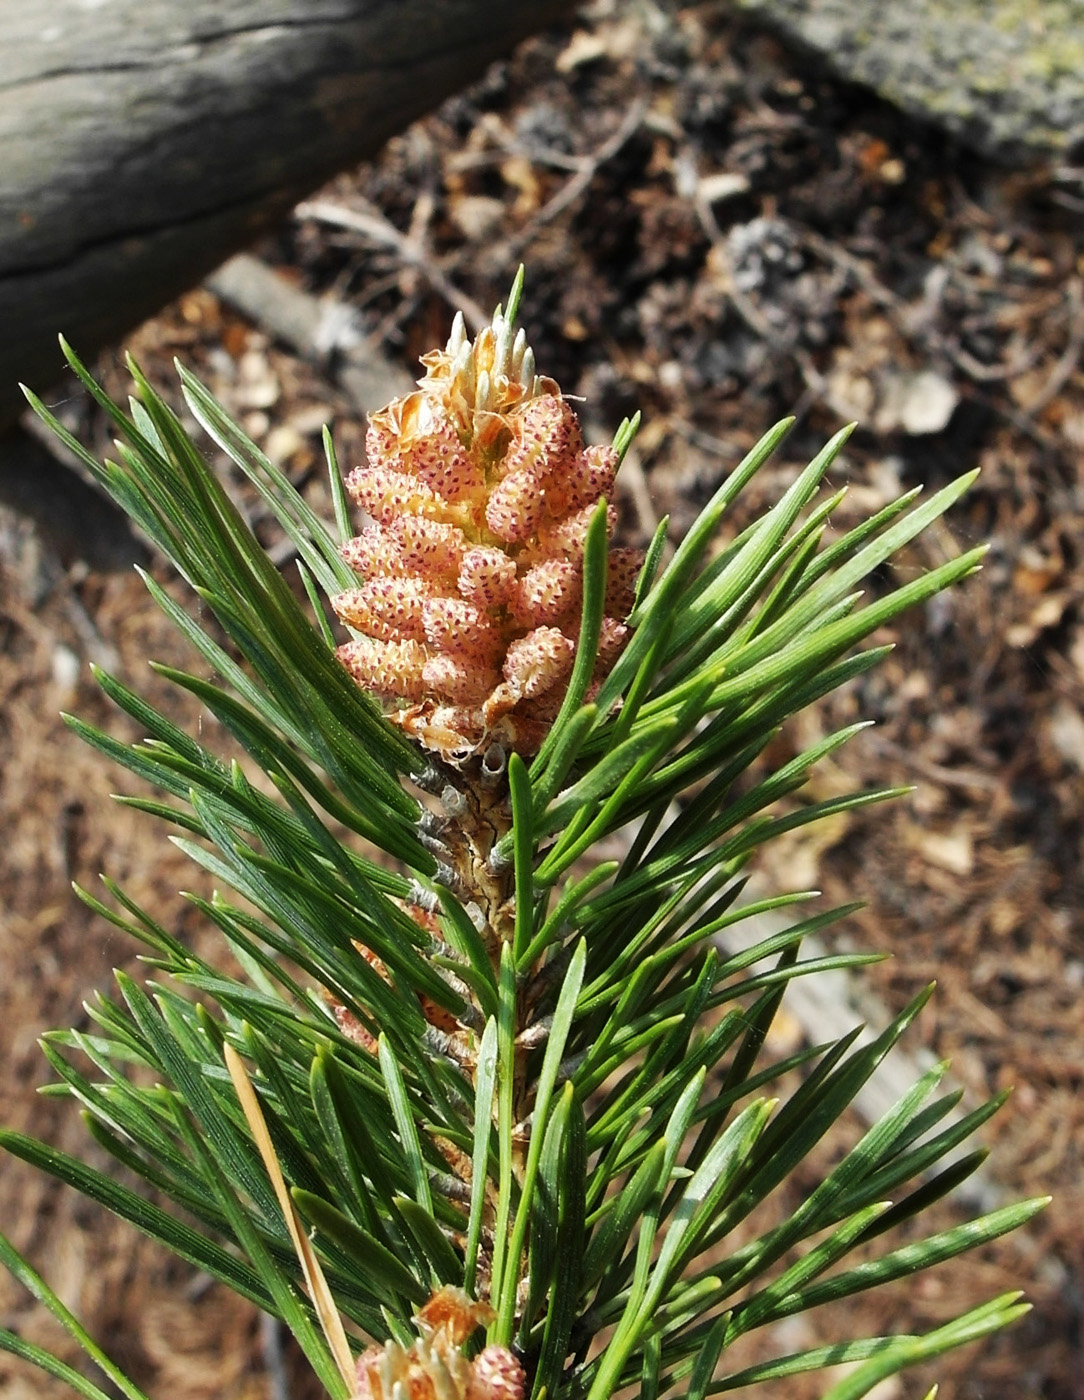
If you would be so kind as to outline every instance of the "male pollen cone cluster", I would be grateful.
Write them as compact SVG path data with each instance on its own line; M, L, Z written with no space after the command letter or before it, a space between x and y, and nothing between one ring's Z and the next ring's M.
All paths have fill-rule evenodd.
M470 1362L460 1348L479 1325L496 1317L489 1305L472 1301L462 1290L447 1285L434 1294L416 1316L421 1336L407 1349L390 1339L383 1347L371 1346L356 1359L357 1385L352 1400L524 1400L525 1376L520 1362L505 1346L489 1345Z
M604 500L612 535L615 511L610 503L619 456L610 446L584 446L578 420L554 381L535 374L533 353L500 309L471 343L458 316L446 348L422 357L427 372L417 390L371 415L366 441L367 463L350 474L346 488L371 520L341 551L361 584L331 599L337 615L356 635L336 653L360 686L393 703L388 718L448 761L459 763L495 742L526 755L536 751L560 708L572 667L580 628L584 539L594 511ZM624 643L641 556L634 549L610 551L605 609L593 686L610 670Z

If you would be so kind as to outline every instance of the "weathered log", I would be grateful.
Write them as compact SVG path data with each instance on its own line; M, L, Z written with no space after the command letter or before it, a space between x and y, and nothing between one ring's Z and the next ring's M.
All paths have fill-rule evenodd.
M36 534L58 565L68 566L78 560L98 571L126 570L149 562L149 548L136 534L129 520L104 493L88 482L66 459L67 453L53 439L47 443L18 423L0 436L0 513L6 508L25 521L31 522ZM0 556L5 552L0 542Z
M61 330L85 357L117 339L279 220L296 202L340 170L374 153L388 137L481 74L487 64L567 8L569 0L230 0L49 0L0 0L0 376L0 427L21 409L17 380L46 388L63 369L55 338Z

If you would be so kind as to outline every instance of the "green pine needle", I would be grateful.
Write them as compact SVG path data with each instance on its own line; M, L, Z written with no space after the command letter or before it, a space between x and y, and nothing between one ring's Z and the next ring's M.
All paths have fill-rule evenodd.
M360 1346L416 1339L415 1311L445 1284L489 1301L488 1342L519 1349L532 1400L607 1400L624 1387L696 1400L846 1362L857 1366L827 1400L856 1400L886 1376L1013 1322L1027 1306L1009 1294L921 1336L854 1338L728 1370L734 1340L808 1308L901 1280L1027 1224L1044 1201L1027 1201L925 1236L922 1212L976 1169L984 1153L960 1150L1001 1100L956 1117L936 1066L847 1150L783 1221L771 1224L771 1201L830 1133L926 1002L925 992L867 1045L851 1034L774 1059L768 1033L792 979L869 963L869 954L801 949L858 906L808 912L752 945L731 940L740 923L813 900L813 891L746 901L747 865L761 846L798 827L899 794L867 789L821 801L802 792L812 772L865 726L853 723L773 768L769 741L796 713L880 661L870 634L979 567L978 549L893 587L884 566L959 499L973 473L920 502L911 491L835 539L827 533L842 492L821 489L850 429L837 433L764 516L717 545L729 511L791 427L777 424L726 479L665 567L662 526L640 572L627 645L600 686L592 685L606 598L607 512L596 509L586 536L579 649L559 712L533 759L512 753L486 776L436 761L393 726L339 665L325 600L357 582L338 550L354 529L329 434L325 434L335 520L327 525L191 373L179 370L187 407L264 500L299 560L303 601L275 569L182 422L132 365L137 395L127 410L110 402L66 345L70 365L122 434L113 463L97 464L31 394L32 404L189 583L195 616L147 575L150 595L200 658L193 671L157 665L160 680L200 701L241 756L226 761L113 676L95 672L103 691L145 736L131 743L72 717L73 730L152 789L123 801L174 828L176 845L217 882L215 894L188 897L222 939L222 957L202 957L111 881L87 905L143 944L156 981L145 986L118 972L119 997L90 1005L91 1026L45 1037L53 1094L77 1101L95 1141L140 1184L138 1190L24 1135L0 1131L0 1145L99 1202L290 1326L330 1395L346 1395L266 1169L222 1058L226 1046L245 1058L270 1144L337 1308ZM123 1395L145 1400L2 1238L0 1262L53 1311ZM105 1393L44 1350L0 1330L0 1346L98 1400ZM524 283L520 269L499 332L507 354ZM621 457L636 434L638 414L613 439Z

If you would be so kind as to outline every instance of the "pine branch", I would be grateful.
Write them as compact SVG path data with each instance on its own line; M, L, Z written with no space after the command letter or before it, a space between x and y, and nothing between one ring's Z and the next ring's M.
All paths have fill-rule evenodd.
M912 1275L1024 1224L1044 1202L1028 1201L923 1238L912 1224L982 1160L956 1150L999 1106L993 1100L946 1129L936 1067L882 1117L780 1224L771 1205L920 1012L924 993L868 1046L853 1034L773 1060L767 1033L792 980L872 961L861 953L802 954L803 942L855 908L808 912L755 946L726 952L728 932L765 911L806 904L808 892L743 904L746 868L760 846L797 827L898 795L869 789L818 802L803 793L813 770L864 727L851 724L773 769L763 754L781 724L883 658L871 634L980 566L976 549L859 604L870 577L960 498L971 474L921 502L910 492L836 540L827 531L841 493L822 489L847 432L835 436L763 517L718 547L728 511L788 431L774 427L727 479L661 573L661 532L644 558L611 546L613 481L636 424L622 424L611 446L584 447L575 415L514 326L523 280L472 341L460 320L414 392L371 417L365 463L341 486L328 439L338 539L189 372L180 370L184 397L198 421L258 491L296 549L309 612L274 568L181 423L133 365L137 396L127 412L109 401L66 347L70 363L122 433L115 462L95 464L31 394L30 401L177 568L216 634L146 576L150 595L203 659L193 671L157 666L160 677L210 710L245 758L227 763L112 676L96 673L104 692L146 735L133 744L71 718L78 734L154 789L127 802L172 827L174 841L218 886L192 903L221 937L222 958L200 957L113 883L85 902L147 948L151 982L116 974L119 996L90 1006L94 1029L46 1036L54 1093L76 1100L97 1142L145 1187L145 1194L19 1133L0 1133L1 1145L106 1206L290 1325L329 1393L358 1400L607 1399L623 1388L701 1398L847 1361L862 1363L831 1400L860 1396L882 1377L1009 1323L1023 1311L1013 1294L919 1337L857 1339L728 1370L733 1342L792 1314ZM96 1398L102 1393L42 1350L0 1332L0 1344ZM46 1285L5 1245L2 1262L57 1312ZM68 1315L57 1314L124 1393L141 1400ZM624 858L590 864L598 842L620 832ZM350 498L371 517L353 537ZM326 597L344 630L337 636L323 615Z

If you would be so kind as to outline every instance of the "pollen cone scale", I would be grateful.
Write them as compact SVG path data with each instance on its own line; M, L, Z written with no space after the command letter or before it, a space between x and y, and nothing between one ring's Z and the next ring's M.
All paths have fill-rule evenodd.
M495 743L527 756L538 749L564 698L577 646L582 606L584 540L595 510L604 500L611 536L616 516L611 501L619 458L609 446L585 446L577 417L553 380L535 374L533 353L500 309L471 342L458 316L446 347L422 357L426 373L415 391L369 416L365 463L347 478L348 491L370 520L341 550L360 582L331 600L338 616L354 635L337 653L358 684L389 703L388 717L426 748L457 764ZM632 549L610 549L604 617L592 687L609 671L625 643L640 555Z

